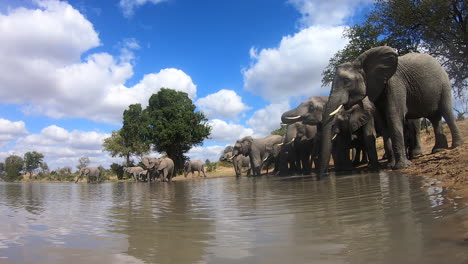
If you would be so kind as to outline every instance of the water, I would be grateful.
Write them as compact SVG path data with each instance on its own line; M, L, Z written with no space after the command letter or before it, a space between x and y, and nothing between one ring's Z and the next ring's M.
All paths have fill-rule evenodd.
M123 183L88 184L58 183L0 183L0 263L241 263L464 263L468 263L468 242L464 241L468 225L468 210L454 200L445 199L442 188L435 188L425 191L420 178L381 173L352 176L330 176L319 182L311 178L285 178L271 177L249 178L224 178L177 182L171 184Z

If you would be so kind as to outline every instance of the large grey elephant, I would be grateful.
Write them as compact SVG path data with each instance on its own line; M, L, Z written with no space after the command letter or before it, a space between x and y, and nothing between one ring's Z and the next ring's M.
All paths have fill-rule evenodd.
M286 170L288 172L280 171L281 175L288 174L293 174L297 173L306 175L310 174L313 162L317 157L318 153L317 132L317 126L305 124L301 121L287 125L286 132L281 144L280 161L281 159L280 166L281 170ZM283 163L285 162L289 163L289 168Z
M204 177L206 177L205 170L205 165L203 161L199 160L194 160L196 161L186 161L184 165L184 173L185 179L190 171L191 172L193 177L195 171L198 171L198 177L200 177L200 172L202 172Z
M161 182L166 182L164 181L172 182L172 178L174 177L174 164L173 160L167 157L165 158L157 159L154 165L156 169L157 175L158 173Z
M319 178L325 171L329 163L331 148L329 142L332 136L333 115L343 106L347 109L354 105L360 103L367 95L374 104L383 117L384 131L389 133L383 137L389 146L390 137L393 154L389 162L393 169L400 169L411 165L406 156L404 142L404 118L413 119L423 117L429 118L433 125L436 141L433 152L449 147L441 125L441 116L445 119L451 131L452 137L452 147L456 147L464 143L452 111L452 98L450 81L446 73L436 59L426 54L412 53L400 57L392 48L385 46L370 49L360 55L352 62L341 64L336 68L328 103L327 103L323 114L322 146L321 150L324 154L320 158L319 165L320 169Z
M146 168L147 172L147 178L148 182L154 181L159 175L158 174L157 168L156 164L158 163L158 158L150 157L144 157L142 160L142 162Z
M134 167L124 167L124 172L125 172L132 176L133 182L135 182L139 181L141 173L144 171L145 171L142 167L136 166Z
M233 150L233 155L236 156L240 154L244 155L249 157L253 174L255 176L261 175L261 169L265 161L271 157L275 156L274 149L274 145L279 145L282 141L282 137L278 135L271 135L266 137L258 139L255 139L250 136L247 136L241 139L237 140Z
M361 103L353 106L348 110L341 109L332 121L332 141L322 142L322 144L332 144L334 164L336 170L351 170L353 163L350 158L350 152L353 148L358 150L356 155L359 155L359 150L363 151L365 161L368 157L369 163L369 167L374 168L378 168L379 166L375 142L377 134L375 128L375 105L366 97ZM354 159L356 164L358 159ZM324 155L323 151L320 155Z
M80 169L79 174L75 182L76 183L82 178L80 177L86 176L87 182L88 183L94 182L98 183L101 182L101 172L98 167L85 167Z

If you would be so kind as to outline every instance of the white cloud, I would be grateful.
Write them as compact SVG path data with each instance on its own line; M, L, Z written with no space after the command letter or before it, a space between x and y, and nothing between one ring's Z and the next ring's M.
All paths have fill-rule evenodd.
M70 166L74 168L78 165L78 159L83 156L89 157L92 165L96 166L101 165L108 167L113 162L121 162L121 159L114 159L108 156L108 154L102 151L102 144L104 139L110 136L110 134L91 131L81 131L77 130L69 131L63 128L53 125L43 128L39 134L31 134L20 138L16 141L16 145L8 152L0 152L0 158L4 159L8 156L13 154L23 156L25 152L32 151L36 151L44 155L44 159L52 170L59 167Z
M217 142L224 142L228 144L233 144L236 140L245 136L250 136L254 134L254 130L245 127L241 125L230 122L229 123L225 121L218 119L213 119L208 122L211 127L212 127L211 140Z
M255 132L254 137L259 138L264 137L270 135L271 131L279 128L281 123L281 116L284 112L289 110L291 108L286 100L282 102L268 105L268 106L255 112L250 119L246 122Z
M148 3L157 4L167 1L168 0L120 0L119 5L123 12L124 16L128 18L133 16L136 8L146 4Z
M329 0L325 1L321 0L288 0L288 3L292 4L301 14L302 16L300 20L301 25L306 27L313 25L328 25L332 26L337 25L342 25L346 22L345 20L353 15L356 10L374 2L374 0Z
M0 119L0 146L20 136L23 136L29 133L26 129L25 124L23 121L17 121L15 122L1 118Z
M208 118L215 118L234 119L238 118L239 113L241 113L251 108L242 102L242 98L235 92L236 91L223 89L213 94L211 94L203 98L198 99L195 104L206 114Z
M90 53L82 63L80 58L82 54L99 45L100 41L91 23L81 14L66 2L50 1L39 1L37 9L16 8L11 10L6 15L0 14L0 34L2 38L0 45L0 102L23 104L23 110L28 114L39 114L54 118L73 117L85 118L100 122L116 124L120 123L122 112L130 104L139 103L146 105L150 96L162 87L170 88L188 93L191 98L196 97L196 86L190 77L181 70L170 68L145 75L139 83L132 87L126 87L125 83L133 74L134 51L140 47L136 39L125 39L121 44L120 54L117 58L107 53Z
M244 82L244 88L272 102L283 101L293 96L310 96L329 90L321 87L321 73L328 63L329 59L334 53L343 48L347 41L342 38L343 27L313 26L308 28L304 29L292 36L283 37L278 48L266 49L259 51L253 48L249 51L252 62L251 68L243 70Z
M198 147L193 147L187 154L188 157L192 160L202 160L204 163L208 158L211 162L215 162L219 160L219 158L225 147L226 146L222 146L217 145L213 146L203 147L196 146Z

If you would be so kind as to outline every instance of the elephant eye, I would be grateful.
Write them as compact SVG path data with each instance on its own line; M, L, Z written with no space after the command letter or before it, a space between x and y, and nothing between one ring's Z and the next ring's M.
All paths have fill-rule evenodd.
M345 77L342 79L344 84L346 85L350 83L351 81L351 79L347 77Z

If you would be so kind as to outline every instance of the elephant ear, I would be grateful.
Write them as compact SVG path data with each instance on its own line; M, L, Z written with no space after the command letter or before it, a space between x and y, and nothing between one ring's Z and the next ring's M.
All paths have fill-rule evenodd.
M398 63L398 54L391 48L387 46L380 46L368 50L363 53L355 60L354 64L355 64L362 68L365 74L366 87L366 93L371 101L376 101L383 91L386 86L388 81L396 71Z
M242 141L242 154L244 155L248 155L250 151L253 142L253 138L250 136L246 136Z
M144 157L142 161L143 165L144 164L148 169L150 165L150 158L146 157Z
M350 116L349 121L351 133L355 132L360 128L367 124L373 117L372 112L369 110L363 109L363 108L359 106L353 111L352 112Z

